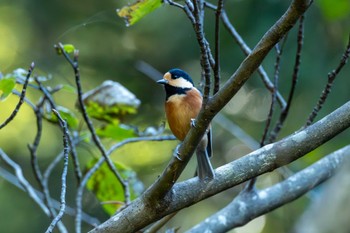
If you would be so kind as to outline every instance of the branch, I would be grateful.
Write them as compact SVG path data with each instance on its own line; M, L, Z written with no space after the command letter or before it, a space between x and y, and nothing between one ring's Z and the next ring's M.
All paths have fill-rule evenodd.
M317 191L317 197L313 199L305 209L302 214L296 222L291 232L306 233L327 233L331 232L344 233L348 232L350 228L350 223L349 219L350 213L350 197L349 193L350 187L350 182L349 178L350 174L350 159L342 162L342 165L333 178L323 185L321 189Z
M60 221L64 214L66 205L65 197L66 195L66 180L68 169L68 157L70 149L69 147L68 136L68 132L67 121L63 120L58 111L54 109L52 109L53 113L57 116L58 120L63 132L63 142L64 150L63 148L64 161L62 175L61 193L60 198L61 203L59 212L53 220L50 225L46 231L46 233L51 233L55 227L58 222Z
M310 125L314 120L318 113L322 108L331 90L334 81L339 73L345 65L350 55L350 36L349 34L348 43L346 49L343 55L337 68L328 74L328 81L317 103L312 112L309 116L307 120L306 126Z
M29 79L33 71L35 65L34 62L32 62L28 70L28 74L27 75L24 83L23 86L19 101L9 117L1 124L0 125L0 130L4 127L10 122L14 119L18 112L22 104L23 104Z
M122 211L90 232L92 233L107 232L124 232L122 233L134 232L169 214L194 204L200 201L246 181L261 174L272 171L279 167L286 165L308 153L332 138L350 126L350 101L345 104L324 118L312 125L290 136L275 143L267 145L249 154L223 166L215 170L216 178L209 182L200 181L197 177L175 184L172 189L161 198L154 201L148 197L150 191L148 190L140 197L134 201Z
M21 184L16 176L9 172L5 169L1 167L0 168L0 176L13 185L23 191L26 191ZM96 226L100 224L99 220L94 217L90 216L86 213L82 213L82 221L92 226ZM66 210L65 212L66 214L71 216L75 216L76 214L75 210L71 207L70 206L66 206ZM51 198L50 201L55 209L59 209L60 207L60 203L56 200ZM33 188L33 189L37 196L41 199L45 198L44 197L43 193Z
M265 126L263 135L260 142L260 147L264 146L266 143L266 139L272 120L273 115L275 108L275 104L277 97L278 88L278 84L280 69L281 61L281 57L283 53L284 46L286 42L287 38L287 35L283 38L283 42L279 46L280 43L275 46L277 54L275 64L274 80L273 85L274 86L272 94L270 107Z
M294 68L292 76L292 82L286 106L283 108L277 123L276 124L270 135L269 141L271 142L275 141L276 138L282 128L283 125L289 113L289 110L292 104L293 97L295 92L295 88L297 83L299 72L301 61L301 52L303 47L304 27L304 15L300 16L299 25L297 40L297 48L295 60Z
M30 183L27 181L23 175L23 173L21 167L15 162L10 158L7 155L1 148L0 151L0 155L4 162L10 166L15 172L16 175L19 182L24 188L28 194L40 207L47 216L50 216L50 212L42 200L37 194L34 190Z
M208 218L188 231L188 233L216 232L217 233L226 232L237 227L245 225L253 219L269 212L279 207L296 199L323 182L332 176L341 166L344 161L349 159L350 150L350 146L347 146L334 152L312 165L277 184L263 190L255 190L251 192L242 192L227 206L218 212Z
M215 24L215 50L214 57L215 61L214 72L214 87L213 94L217 93L219 91L220 87L220 78L221 80L220 73L220 20L224 5L224 0L218 0L216 13Z
M82 176L81 172L78 158L76 150L76 143L73 143L73 137L69 131L68 132L68 140L70 148L72 158L73 162L75 175L77 179L77 180L79 184ZM60 87L57 88L50 91L44 86L42 84L38 79L35 79L36 83L37 82L39 90L41 90L49 103L52 109L57 109L57 107L55 103L51 94L52 93L59 89Z
M231 23L225 11L224 10L221 14L221 18L224 25L228 31L232 36L240 47L244 54L247 56L251 53L251 49L249 47L238 33ZM265 86L271 93L274 91L274 87L263 66L259 66L257 71L261 78ZM282 109L285 107L286 103L282 95L278 92L277 93L277 98L278 102Z

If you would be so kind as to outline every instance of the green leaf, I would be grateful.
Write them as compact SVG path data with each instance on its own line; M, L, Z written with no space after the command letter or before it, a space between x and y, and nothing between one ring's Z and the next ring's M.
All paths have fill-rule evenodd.
M136 136L134 129L129 128L122 126L119 124L117 125L113 124L109 124L105 126L105 127L97 129L97 131L96 131L99 136L104 137L111 138L115 140L120 141L127 138L134 137Z
M118 181L115 175L111 171L105 162L91 177L87 183L86 188L91 191L96 195L97 199L102 203L106 202L102 206L105 211L110 215L112 215L121 207L125 201L124 196L124 191L121 184ZM115 167L122 177L122 178L127 180L129 185L130 195L131 200L132 200L139 196L143 190L143 185L141 181L137 178L136 173L130 168L120 163L114 162ZM86 168L90 170L97 161L97 159L94 159L88 163Z
M74 52L75 48L74 45L70 44L64 44L63 46L63 50L64 49L66 53L70 53Z
M118 16L124 18L127 26L130 26L134 24L141 19L141 18L150 13L161 6L162 2L161 0L138 0L133 4L128 6L124 6L122 9L118 10L117 11Z
M74 45L70 44L65 44L63 45L63 49L66 53L70 53L74 52L75 49ZM62 50L60 46L56 45L54 47L55 49L57 54L60 55L62 54Z
M72 111L62 106L57 106L56 109L64 120L66 120L69 127L73 129L77 129L79 123L78 119ZM44 115L45 119L51 122L56 123L58 122L57 116L56 115L52 113L51 109L49 109Z
M103 120L113 124L119 124L120 121L124 119L126 115L132 114L136 113L137 109L141 102L136 97L136 96L123 86L116 82L107 80L99 86L89 91L83 95L83 100L87 109L88 114L92 117L99 120Z
M0 80L0 101L4 101L9 95L15 87L16 86L16 82L15 78L11 77L9 78L4 78Z

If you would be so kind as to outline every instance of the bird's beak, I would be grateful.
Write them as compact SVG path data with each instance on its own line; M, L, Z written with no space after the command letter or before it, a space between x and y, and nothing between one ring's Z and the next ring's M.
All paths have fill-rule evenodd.
M168 80L164 79L161 79L157 81L158 84L162 84L163 85L168 84Z

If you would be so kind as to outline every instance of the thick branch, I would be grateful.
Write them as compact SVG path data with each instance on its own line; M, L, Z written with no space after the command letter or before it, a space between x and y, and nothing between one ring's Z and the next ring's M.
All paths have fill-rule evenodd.
M134 232L163 217L171 213L194 204L202 200L248 180L252 178L290 163L316 148L332 138L350 126L350 102L348 102L324 118L309 127L275 143L267 145L241 158L223 166L217 169L215 179L209 182L200 181L197 177L188 180L174 185L171 191L167 193L164 197L154 202L148 199L147 192L133 202L125 209L95 229L91 231L92 233L103 232L121 232L125 233L130 232Z
M263 190L257 190L250 192L242 192L227 206L191 229L187 233L215 232L217 233L226 232L232 229L246 224L253 219L269 212L277 208L298 198L313 188L326 180L334 174L336 170L340 167L343 161L350 158L350 145L336 151L307 168L295 174L282 182Z

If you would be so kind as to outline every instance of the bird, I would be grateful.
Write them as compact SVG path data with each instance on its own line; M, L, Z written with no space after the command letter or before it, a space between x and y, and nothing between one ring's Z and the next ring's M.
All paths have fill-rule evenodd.
M183 141L194 123L194 121L201 109L203 98L201 92L195 87L192 79L189 74L182 70L177 68L174 68L165 73L162 80L161 79L156 82L164 86L166 96L165 99L165 110L166 116L170 129L178 140ZM209 158L212 156L212 133L210 125L205 134L196 148L197 164L198 162L197 172L199 179L203 180L215 178L215 174Z

